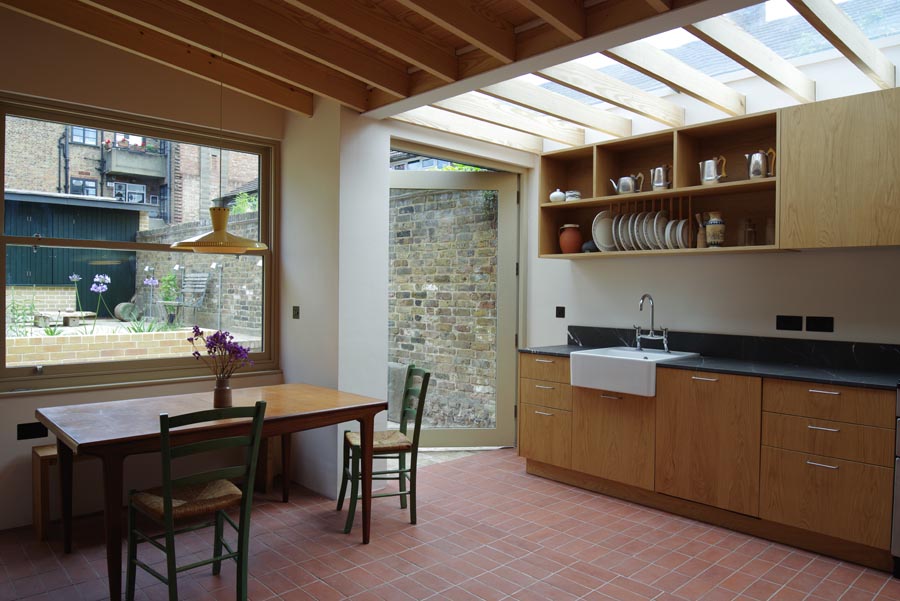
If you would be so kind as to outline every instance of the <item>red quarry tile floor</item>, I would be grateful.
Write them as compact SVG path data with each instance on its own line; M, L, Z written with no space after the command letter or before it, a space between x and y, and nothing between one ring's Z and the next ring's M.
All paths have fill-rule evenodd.
M258 499L253 509L250 599L291 601L344 599L402 601L411 599L456 600L676 600L785 599L835 600L880 599L900 600L900 581L875 571L527 475L514 450L488 451L419 470L419 525L411 526L395 498L374 500L371 545L361 546L359 520L349 536L341 532L346 513L335 511L333 502L297 488L289 505ZM0 601L15 599L75 601L97 601L106 598L105 561L101 520L95 515L75 522L75 552L64 556L57 538L46 544L35 541L30 527L0 532ZM233 600L234 565L226 563L219 578L203 567L179 578L180 596L184 601ZM209 553L211 533L206 530L177 538L180 560ZM139 571L137 599L162 600L167 597L163 585ZM161 554L143 545L141 557L161 570Z

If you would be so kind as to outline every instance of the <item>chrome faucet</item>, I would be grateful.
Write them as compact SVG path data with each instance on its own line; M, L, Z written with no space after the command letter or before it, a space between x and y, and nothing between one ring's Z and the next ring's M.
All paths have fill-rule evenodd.
M669 353L668 342L668 328L661 328L661 334L655 333L655 318L654 303L651 294L644 293L641 297L639 303L639 310L642 311L645 300L649 300L651 315L651 321L649 333L644 334L641 327L636 325L634 326L636 339L636 346L637 350L642 350L641 339L656 340L662 340L665 352Z

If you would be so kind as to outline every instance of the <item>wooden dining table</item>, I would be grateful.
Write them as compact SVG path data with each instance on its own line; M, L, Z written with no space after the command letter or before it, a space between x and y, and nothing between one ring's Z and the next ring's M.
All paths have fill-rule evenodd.
M72 521L73 459L76 454L97 455L102 461L107 560L110 600L121 599L122 570L123 474L124 461L127 456L160 450L159 414L167 412L170 416L212 408L212 392L199 393L42 408L36 410L35 417L56 436L60 474L64 551L70 554L72 545ZM359 421L362 447L362 543L370 541L371 498L374 419L378 412L388 409L385 401L332 389L302 384L285 384L272 386L236 389L232 393L234 406L251 406L261 399L267 403L262 436L281 436L283 469L282 501L289 501L290 477L291 433L351 421ZM230 436L247 429L250 420L232 419L215 421L176 430L171 434L172 444L183 444L208 437L213 430L217 435Z

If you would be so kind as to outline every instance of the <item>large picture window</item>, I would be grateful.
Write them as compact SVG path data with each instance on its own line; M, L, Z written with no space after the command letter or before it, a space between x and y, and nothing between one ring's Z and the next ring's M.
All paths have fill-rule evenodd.
M82 123L46 118L40 108L5 105L3 234L0 238L5 251L4 352L0 390L53 387L89 383L93 375L103 382L161 379L207 374L202 364L194 359L188 338L195 324L205 331L228 330L237 342L249 347L258 370L276 368L270 291L272 250L239 256L172 251L170 244L211 230L208 208L215 202L231 207L228 231L270 244L271 164L272 146L229 139L227 143L192 132L161 138L153 128L131 123L129 134L120 123ZM110 141L72 153L56 142L68 127L72 137L88 145L91 138ZM61 186L68 174L69 190Z

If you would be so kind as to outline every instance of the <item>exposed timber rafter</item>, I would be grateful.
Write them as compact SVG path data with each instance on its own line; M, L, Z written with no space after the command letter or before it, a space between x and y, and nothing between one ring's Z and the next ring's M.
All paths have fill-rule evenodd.
M583 0L517 0L517 2L528 9L538 17L571 40L579 40L585 38L586 23L585 12Z
M425 106L392 117L397 120L414 124L428 128L525 151L536 154L543 151L543 140L539 137L481 121L473 118L459 115L436 108Z
M147 28L71 0L1 0L0 5L15 11L142 57L196 76L274 105L307 115L313 115L313 101L311 93L253 71L220 57Z
M746 97L733 89L646 42L640 41L612 48L603 54L677 90L733 116L746 114Z
M797 100L804 103L816 101L816 86L815 82L764 44L725 17L715 18L688 25L684 29L715 49Z
M577 146L585 144L585 134L584 129L562 120L544 115L476 92L472 92L439 102L433 106L465 116L469 116L498 125L550 139L572 146Z
M880 87L887 90L896 86L896 66L867 37L863 32L832 0L787 0L795 10L850 61Z

